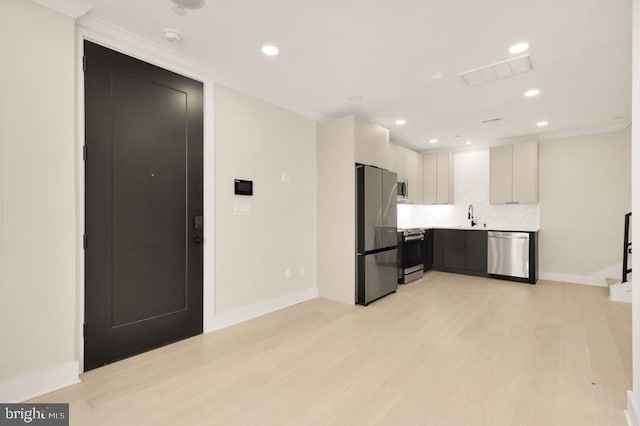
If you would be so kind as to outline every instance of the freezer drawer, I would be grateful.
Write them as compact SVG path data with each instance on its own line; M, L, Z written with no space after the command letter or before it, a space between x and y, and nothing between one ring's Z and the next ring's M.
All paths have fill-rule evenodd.
M489 274L528 279L530 271L529 264L530 255L529 251L530 247L530 237L529 233L517 232L505 232L489 231L487 247L488 249L488 259L487 266Z
M358 255L357 281L358 285L356 297L357 304L367 305L371 302L395 291L398 285L397 278L398 271L397 258L397 248L391 249L371 254L362 255Z

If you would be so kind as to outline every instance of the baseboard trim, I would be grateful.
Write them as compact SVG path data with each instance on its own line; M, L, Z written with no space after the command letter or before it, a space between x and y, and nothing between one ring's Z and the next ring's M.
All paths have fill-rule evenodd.
M245 306L226 312L216 314L213 318L211 331L219 330L275 311L300 303L313 299L318 298L318 287L313 287L298 292L285 295L275 298Z
M606 279L611 278L621 279L622 263L616 263L618 264L613 264L587 275L569 274L544 271L540 271L539 279L564 282L577 284L581 284L593 286L604 287L608 286Z
M0 382L0 401L6 403L19 403L45 394L80 382L79 375L79 365L77 361L72 361L52 367Z
M609 300L615 302L632 303L632 282L628 281L629 282L613 284L609 286Z
M601 277L565 274L548 272L540 272L539 279L544 280L563 282L575 284L589 285L590 286L607 287L605 279Z
M628 389L627 394L627 409L623 412L625 412L625 416L628 426L640 426L640 418L639 414L638 409L634 401L634 393Z

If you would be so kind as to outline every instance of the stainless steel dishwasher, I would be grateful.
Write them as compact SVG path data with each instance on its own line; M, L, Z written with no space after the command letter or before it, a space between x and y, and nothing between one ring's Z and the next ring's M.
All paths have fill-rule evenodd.
M530 278L530 269L529 265L530 253L530 234L525 232L508 232L488 231L488 274L509 277L528 279Z

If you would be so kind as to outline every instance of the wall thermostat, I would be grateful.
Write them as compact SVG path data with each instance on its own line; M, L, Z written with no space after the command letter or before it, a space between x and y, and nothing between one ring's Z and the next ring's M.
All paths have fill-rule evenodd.
M237 195L241 195L252 196L253 194L253 181L247 180L234 179L234 186L235 194Z

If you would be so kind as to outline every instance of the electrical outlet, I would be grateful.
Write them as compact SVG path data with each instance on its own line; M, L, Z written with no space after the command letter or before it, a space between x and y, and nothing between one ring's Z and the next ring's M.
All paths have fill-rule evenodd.
M300 276L304 276L305 274L305 269L304 265L300 265L298 271L298 275Z
M285 268L285 279L289 280L290 278L291 280L291 271L288 267L286 270Z

